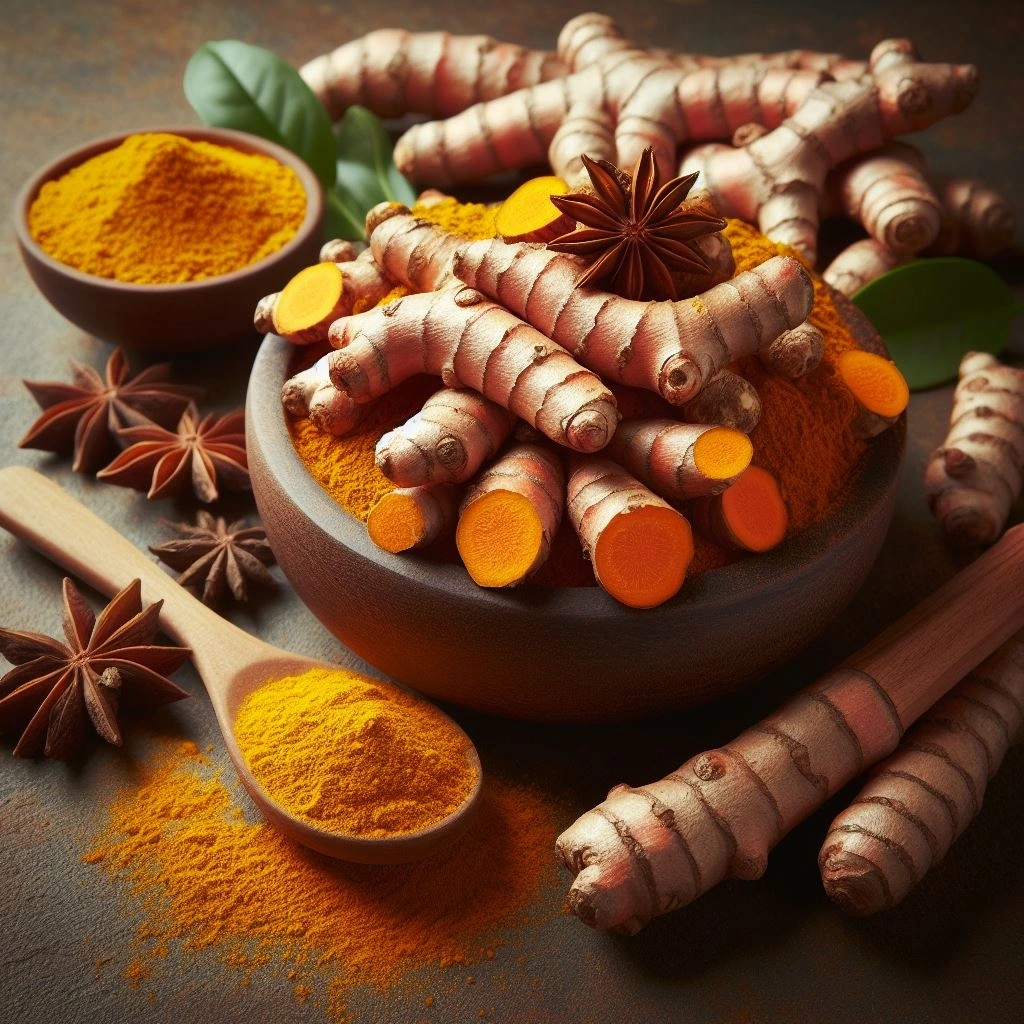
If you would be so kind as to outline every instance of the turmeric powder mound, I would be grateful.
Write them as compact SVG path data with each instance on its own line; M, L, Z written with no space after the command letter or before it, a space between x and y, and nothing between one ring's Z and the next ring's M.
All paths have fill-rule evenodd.
M743 360L739 371L756 387L762 402L762 418L750 436L755 448L753 463L769 470L776 478L789 513L789 534L797 533L827 518L848 495L857 464L867 445L853 435L852 424L857 412L855 400L840 379L836 362L840 353L859 347L835 306L827 285L813 272L814 301L809 321L822 332L826 346L822 363L810 373L793 381L768 371L755 359ZM732 244L737 273L777 255L801 256L788 246L771 241L746 222L729 220L724 233Z
M393 834L416 832L441 822L465 802L475 785L478 771L468 738L449 729L440 713L431 704L395 688L384 690L376 680L340 669L326 668L270 680L246 696L238 709L234 733L252 774L271 797L297 817L317 827L363 838L383 838Z
M83 859L102 868L123 885L127 912L140 915L138 948L132 949L131 977L147 969L154 980L176 971L174 952L180 948L214 957L228 970L272 976L337 1020L344 1019L354 986L409 984L411 972L447 963L467 963L500 938L503 929L523 925L526 912L538 923L536 903L559 883L551 847L560 827L560 811L533 788L486 778L478 811L468 832L449 848L427 860L396 866L359 865L333 860L298 846L263 822L248 822L235 801L239 793L203 755L174 747L157 756L110 805L107 824Z
M414 205L410 211L417 217L439 226L447 232L460 235L471 241L495 238L497 234L495 219L499 208L498 204L462 203L450 196L437 202Z
M364 522L370 511L383 495L393 490L395 486L375 465L374 450L380 437L413 415L437 388L437 381L424 375L409 379L371 404L366 417L356 429L342 438L319 431L308 419L289 420L292 443L307 469L320 485L347 511Z
M240 269L280 249L295 234L306 214L306 197L301 181L292 169L271 158L168 133L131 134L121 144L78 165L59 178L44 184L29 210L29 228L33 237L50 256L87 274L141 284L166 284L200 280Z

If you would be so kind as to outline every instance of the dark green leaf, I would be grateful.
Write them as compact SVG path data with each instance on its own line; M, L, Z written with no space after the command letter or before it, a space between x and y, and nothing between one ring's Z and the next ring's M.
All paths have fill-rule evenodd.
M327 190L335 183L335 142L326 110L293 67L267 50L235 40L207 42L188 61L184 77L185 96L201 119L208 125L244 131L280 144L306 161Z
M339 238L354 241L365 239L365 215L360 215L357 209L334 189L326 195L325 228L325 237L331 239Z
M410 205L415 201L416 193L406 179L395 168L392 157L392 143L381 121L370 111L360 106L353 106L347 110L337 129L337 192L340 200L360 225L360 238L365 214L374 206L383 201L392 201Z
M1000 352L1007 343L1011 322L1024 309L1004 281L984 263L957 257L919 259L884 274L855 293L853 301L873 323L911 388L918 391L956 378L961 357L968 351Z

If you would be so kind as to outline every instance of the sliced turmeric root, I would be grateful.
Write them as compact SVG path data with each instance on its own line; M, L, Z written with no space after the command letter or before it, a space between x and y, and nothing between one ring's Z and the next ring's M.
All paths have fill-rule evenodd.
M568 513L594 570L596 580L613 598L630 607L647 608L659 605L676 594L684 582L694 552L691 526L684 516L611 460L595 458L574 463L568 486Z
M450 484L438 484L396 489L382 496L369 512L366 524L369 537L380 548L394 554L423 547L453 527L456 521L460 489Z
M726 491L719 495L695 500L691 506L694 525L707 536L732 548L754 552L764 552L776 546L785 538L788 526L788 513L776 480L772 474L764 468L752 465L747 468Z
M734 428L714 425L684 423L672 418L629 419L620 424L605 451L640 482L670 501L677 502L724 491L750 463L754 448L746 434Z
M860 406L860 413L854 423L854 429L860 437L869 437L880 433L893 423L906 408L909 402L909 388L902 374L894 362L874 353L857 349L843 352L837 357L836 363L839 374Z
M279 294L272 313L273 324L278 334L286 338L301 337L313 328L324 325L323 333L326 337L326 328L340 304L343 292L343 273L336 263L322 262L302 269L289 280Z
M486 587L509 587L522 582L546 561L564 509L564 475L558 457L545 446L525 443L513 446L482 473L463 500L456 532L456 546L469 575L478 585Z
M541 176L530 179L513 191L498 209L495 220L496 233L506 242L547 242L575 228L575 220L557 209L550 199L551 195L565 195L569 190L567 183L559 176Z

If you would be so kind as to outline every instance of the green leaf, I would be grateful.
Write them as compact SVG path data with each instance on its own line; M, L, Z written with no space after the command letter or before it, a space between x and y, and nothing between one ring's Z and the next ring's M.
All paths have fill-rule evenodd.
M956 377L961 357L970 350L998 354L1006 345L1013 319L1024 310L1007 284L991 268L979 262L958 257L920 258L882 275L855 293L852 301L869 317L913 391L948 382Z
M337 238L355 241L365 239L365 215L360 216L352 204L346 202L344 198L333 190L326 195L325 228L325 237L331 239Z
M391 201L411 205L416 199L416 192L394 165L392 157L392 143L381 121L372 112L361 106L352 106L346 112L337 129L337 192L341 201L360 224L360 238L365 214L374 206L383 201Z
M207 42L194 53L185 68L184 83L185 96L204 124L243 131L275 142L306 160L326 190L332 188L336 179L334 137L326 110L293 67L268 50L235 40Z

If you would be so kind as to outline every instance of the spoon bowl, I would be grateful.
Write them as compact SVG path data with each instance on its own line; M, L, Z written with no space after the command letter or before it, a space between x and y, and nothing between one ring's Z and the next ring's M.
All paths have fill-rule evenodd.
M335 668L327 663L285 651L245 632L198 601L142 552L52 481L23 466L0 468L0 525L105 595L111 596L136 577L141 581L144 604L163 599L160 619L161 629L176 642L192 649L192 661L210 697L228 753L243 785L269 824L295 841L333 858L364 863L402 863L432 854L458 837L470 822L480 794L482 771L476 750L456 722L442 715L445 727L465 738L475 781L470 793L456 810L429 828L382 838L369 838L328 831L297 817L272 798L251 773L233 730L238 708L246 696L272 679L299 674L314 668ZM74 532L66 529L67 522L75 522Z

